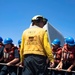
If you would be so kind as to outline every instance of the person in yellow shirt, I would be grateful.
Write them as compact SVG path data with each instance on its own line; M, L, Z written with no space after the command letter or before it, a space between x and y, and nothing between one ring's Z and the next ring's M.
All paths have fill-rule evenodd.
M24 66L23 70L22 75L47 75L46 73L47 67L46 66L46 62L47 56L50 62L50 66L53 67L54 65L54 60L51 47L49 43L47 32L43 29L43 26L46 24L47 20L47 19L40 15L36 15L38 16L34 16L31 21L32 23L32 27L31 27L27 29L23 32L22 37L21 47L20 54L21 62L25 63L24 64Z

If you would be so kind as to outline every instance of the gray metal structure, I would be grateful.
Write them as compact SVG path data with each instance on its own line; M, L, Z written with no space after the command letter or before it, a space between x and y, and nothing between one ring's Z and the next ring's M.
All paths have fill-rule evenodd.
M61 42L61 46L63 46L64 42L64 36L55 28L50 24L49 23L45 23L47 24L43 27L46 31L47 30L48 35L50 44L54 39L58 38Z

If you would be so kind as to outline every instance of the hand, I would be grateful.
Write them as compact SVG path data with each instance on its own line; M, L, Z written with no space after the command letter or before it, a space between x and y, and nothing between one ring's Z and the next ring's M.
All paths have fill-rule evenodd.
M61 71L62 69L62 65L58 65L60 66L56 67L58 71Z
M18 63L14 66L19 66L21 64Z
M18 64L20 63L17 64L14 66L23 67L22 64Z
M9 63L5 64L8 66L11 66L11 64Z
M20 63L16 64L16 66L23 67L22 62L18 62Z
M18 66L23 68L23 65L20 65Z
M54 66L54 62L50 62L50 68L53 68Z
M61 62L57 65L56 70L57 70L61 71L62 67L62 62Z
M71 69L69 68L68 67L67 72L71 72Z

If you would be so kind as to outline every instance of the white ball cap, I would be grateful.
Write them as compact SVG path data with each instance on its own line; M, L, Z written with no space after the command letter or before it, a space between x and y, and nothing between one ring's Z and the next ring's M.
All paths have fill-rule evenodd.
M37 20L38 17L45 18L41 15L37 15L33 17L32 20Z

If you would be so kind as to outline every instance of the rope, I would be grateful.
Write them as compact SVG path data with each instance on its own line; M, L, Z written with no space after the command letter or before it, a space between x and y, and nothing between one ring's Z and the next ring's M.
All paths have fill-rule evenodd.
M67 70L63 69L57 70L59 69L53 68L47 68L50 70L55 70L60 71L64 71L68 72ZM74 72L75 74L75 71L70 71L70 72Z

